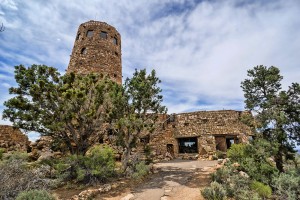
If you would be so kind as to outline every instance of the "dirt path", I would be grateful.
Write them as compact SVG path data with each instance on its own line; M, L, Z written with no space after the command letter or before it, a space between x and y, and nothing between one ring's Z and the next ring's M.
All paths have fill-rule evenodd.
M146 181L139 185L134 188L126 188L123 192L115 194L109 194L102 196L95 199L108 200L202 200L203 198L201 195L200 189L208 185L210 181L210 173L214 172L214 167L218 163L215 161L193 161L175 160L166 162L154 164L154 168L156 172L152 175Z

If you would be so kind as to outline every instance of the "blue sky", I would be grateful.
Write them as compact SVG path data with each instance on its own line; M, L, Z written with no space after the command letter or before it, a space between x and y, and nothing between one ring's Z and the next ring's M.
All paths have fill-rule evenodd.
M10 98L7 89L15 84L13 71L15 65L23 64L28 66L32 64L43 64L56 67L62 74L66 70L74 42L78 26L85 21L92 20L104 21L115 27L122 36L122 60L124 77L131 76L135 68L148 70L155 69L162 82L161 86L164 96L164 104L168 107L169 113L173 113L202 110L212 110L225 109L244 110L243 95L240 84L246 77L246 70L258 65L275 66L279 67L284 78L283 84L284 89L293 82L299 82L300 78L299 68L300 58L300 1L296 0L249 1L235 0L194 1L190 0L141 0L137 1L123 0L98 1L94 0L53 0L49 1L27 0L0 0L0 23L4 24L6 29L0 35L0 112L4 109L3 102ZM11 124L7 121L0 120L0 124Z

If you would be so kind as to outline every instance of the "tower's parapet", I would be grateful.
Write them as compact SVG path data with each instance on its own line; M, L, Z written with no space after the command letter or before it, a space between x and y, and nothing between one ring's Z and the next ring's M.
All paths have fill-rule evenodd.
M99 76L108 76L113 80L120 84L122 83L122 76L121 53L121 36L115 28L111 26L104 22L94 21L91 20L82 24L79 26L68 68L67 73L73 72L79 74L87 74L92 72L101 74Z

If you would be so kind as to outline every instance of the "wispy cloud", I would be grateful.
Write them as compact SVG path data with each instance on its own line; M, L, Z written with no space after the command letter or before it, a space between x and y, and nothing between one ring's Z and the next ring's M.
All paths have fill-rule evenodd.
M280 67L284 80L284 87L300 80L299 65L300 39L300 2L291 0L258 1L227 0L223 1L173 0L161 1L157 0L125 1L120 0L104 1L62 1L58 0L46 1L34 1L0 0L0 22L4 23L6 30L0 34L0 82L3 86L13 85L13 66L20 64L44 64L57 67L62 73L67 67L77 29L80 24L91 19L104 21L116 27L122 37L122 51L123 77L130 77L135 68L155 69L162 82L163 94L170 113L198 110L233 109L243 110L243 95L240 86L240 82L245 79L247 70L257 65L263 64L268 66L272 65ZM8 96L7 88L2 87L0 96Z

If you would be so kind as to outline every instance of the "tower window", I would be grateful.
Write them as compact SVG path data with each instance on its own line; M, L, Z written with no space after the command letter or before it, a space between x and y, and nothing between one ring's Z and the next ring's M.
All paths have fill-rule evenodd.
M105 39L107 39L108 33L104 31L101 31L100 34L100 38Z
M118 41L116 37L113 38L113 43L116 45L118 45Z
M86 54L87 53L87 49L86 48L82 48L81 53L82 54Z
M114 76L115 79L117 76L117 74L113 74Z
M118 52L115 52L115 55L118 56L119 56Z
M80 37L80 33L78 33L76 39L77 41Z
M93 36L93 30L88 30L86 36L90 38Z

